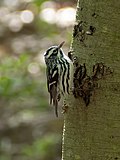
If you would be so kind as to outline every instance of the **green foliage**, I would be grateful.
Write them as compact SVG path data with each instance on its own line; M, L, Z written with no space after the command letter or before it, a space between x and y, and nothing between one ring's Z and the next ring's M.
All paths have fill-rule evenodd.
M40 35L42 38L45 37L46 34L48 36L46 37L53 38L53 36L56 36L60 34L61 30L58 28L57 28L55 24L49 24L44 21L43 21L39 19L36 21L36 26L39 31L40 29L41 34Z
M40 6L43 2L48 1L50 0L33 0L34 3L38 6Z
M0 155L0 160L11 160L9 159L11 158L6 155Z
M12 57L5 57L5 58L1 60L0 71L1 76L0 79L0 97L6 99L5 103L8 100L16 100L19 98L27 99L25 100L28 101L28 99L36 101L35 105L37 106L44 107L47 106L47 103L45 103L45 99L46 97L44 89L45 89L45 84L44 79L38 76L34 77L35 76L28 72L28 67L31 62L31 57L26 54L24 54L19 57L16 58ZM44 81L44 86L43 84ZM42 105L43 103L43 106Z
M52 159L53 157L54 155L55 157L56 146L58 143L60 139L61 138L57 135L48 135L46 136L41 139L36 140L30 147L30 145L25 147L22 152L24 152L22 153L28 157L34 157L36 159L38 158L44 160L47 158Z

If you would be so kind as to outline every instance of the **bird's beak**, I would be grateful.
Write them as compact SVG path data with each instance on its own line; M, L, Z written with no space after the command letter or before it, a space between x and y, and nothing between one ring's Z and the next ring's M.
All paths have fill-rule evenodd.
M64 40L63 42L58 45L58 49L60 49L62 47L65 42Z

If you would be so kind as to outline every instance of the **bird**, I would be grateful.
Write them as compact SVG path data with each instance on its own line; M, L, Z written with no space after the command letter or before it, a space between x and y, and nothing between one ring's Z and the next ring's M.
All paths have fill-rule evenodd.
M44 54L44 58L46 66L46 72L47 82L47 86L50 97L50 104L52 104L55 108L55 112L57 118L58 116L58 104L61 98L61 96L64 96L64 94L69 94L70 90L70 76L71 64L72 62L68 56L64 54L63 50L62 49L63 44L64 46L65 41L63 41L63 42L56 46L52 46L48 48Z

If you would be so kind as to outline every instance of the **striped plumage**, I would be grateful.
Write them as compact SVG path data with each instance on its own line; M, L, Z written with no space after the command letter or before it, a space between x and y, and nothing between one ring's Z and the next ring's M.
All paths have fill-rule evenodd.
M61 94L64 95L64 93L68 93L69 95L69 89L70 71L70 63L71 63L70 59L66 56L61 48L63 46L64 42L61 43L61 44L57 46L53 46L51 47L46 51L44 55L46 66L47 83L48 91L50 95L50 104L53 104L55 107L56 116L58 117L57 106L58 108L58 101L60 100L61 96Z

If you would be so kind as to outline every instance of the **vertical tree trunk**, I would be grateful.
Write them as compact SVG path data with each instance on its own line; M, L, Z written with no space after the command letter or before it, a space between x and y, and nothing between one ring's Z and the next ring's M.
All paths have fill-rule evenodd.
M72 48L75 52L75 54L78 58L79 63L83 65L85 63L87 74L94 82L93 77L97 77L95 81L96 85L95 86L93 81L93 87L90 93L90 104L86 107L85 103L85 99L81 96L75 99L73 95L69 96L67 102L68 108L64 116L63 144L62 160L116 160L120 159L120 7L120 1L106 0L99 1L95 0L79 0L77 8L76 21L77 23L74 28L73 35L73 39ZM113 73L111 74L106 74L110 67ZM92 70L94 65L94 71Z

